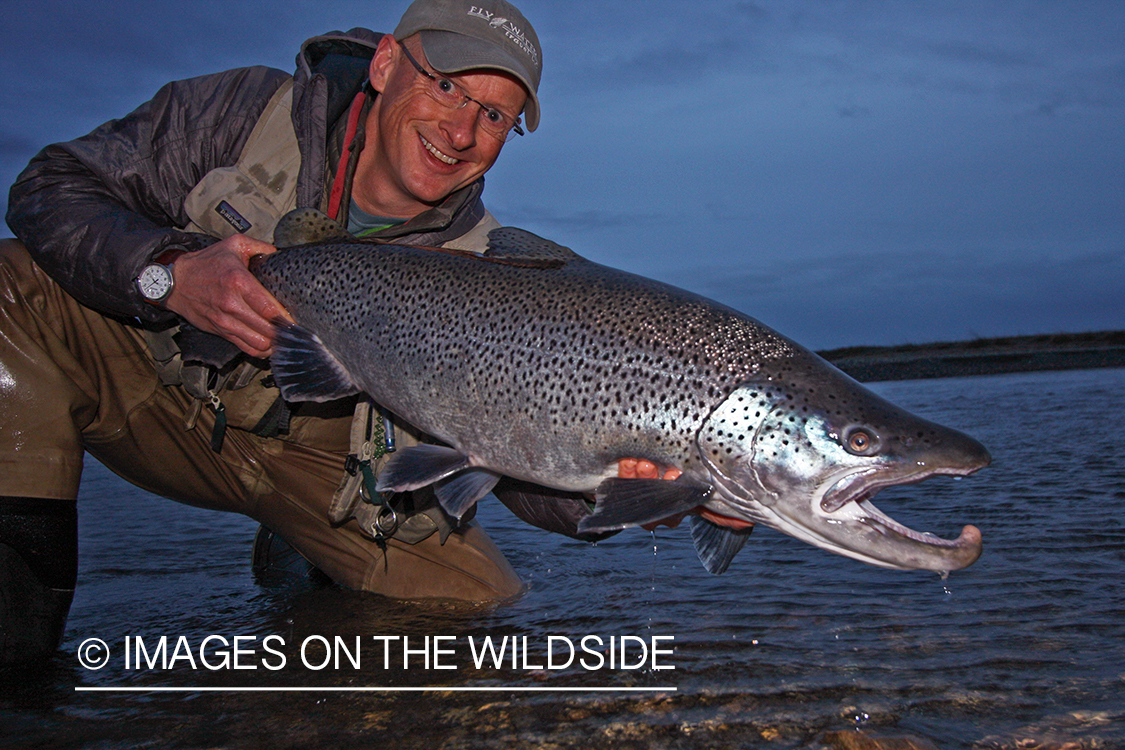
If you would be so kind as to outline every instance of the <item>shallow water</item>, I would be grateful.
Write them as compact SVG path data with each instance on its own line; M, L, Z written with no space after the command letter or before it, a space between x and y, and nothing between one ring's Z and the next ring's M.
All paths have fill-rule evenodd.
M878 506L911 527L953 537L966 522L981 527L986 547L981 561L943 581L933 574L884 571L820 551L767 529L758 529L725 576L709 576L696 561L686 528L650 534L634 529L592 547L524 526L496 503L479 516L530 587L513 604L486 609L409 605L333 588L262 588L249 575L249 555L255 525L243 518L180 506L130 488L97 465L89 466L80 497L81 573L65 641L50 670L0 695L0 745L36 747L292 747L342 743L391 747L725 747L816 748L840 743L840 732L928 740L939 747L1125 747L1125 457L1119 436L1125 412L1125 369L876 384L875 389L898 404L982 439L995 457L991 468L964 480L937 479L880 493ZM527 639L528 655L498 667L474 664L472 649L486 637ZM168 638L169 669L124 661L126 636L153 654L161 636ZM293 692L85 692L75 688L302 688ZM110 660L98 671L81 666L79 647L92 637L108 643ZM341 640L360 659L318 668L327 654L317 636ZM569 642L590 668L546 669L550 636L556 664L565 661ZM495 688L495 692L359 692L352 688ZM223 640L241 639L240 670L223 663ZM626 645L624 668L586 635ZM400 640L373 638L409 636L406 669ZM598 692L608 686L634 692Z

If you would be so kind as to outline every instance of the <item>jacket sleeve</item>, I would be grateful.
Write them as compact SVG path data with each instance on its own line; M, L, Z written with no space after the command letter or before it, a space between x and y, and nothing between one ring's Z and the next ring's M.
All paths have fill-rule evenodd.
M11 188L7 222L41 267L78 301L100 312L161 324L175 316L144 301L134 283L142 268L165 249L176 247L194 251L216 241L211 237L177 230L190 222L183 209L184 198L209 170L234 165L261 112L287 75L277 70L255 66L168 84L152 99L122 119L108 122L80 139L46 147L33 159Z

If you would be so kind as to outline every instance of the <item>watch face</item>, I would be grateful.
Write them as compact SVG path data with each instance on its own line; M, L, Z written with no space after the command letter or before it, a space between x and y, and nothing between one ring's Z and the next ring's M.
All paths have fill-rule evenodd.
M146 267L138 278L137 283L141 293L147 300L160 301L167 297L172 287L172 278L168 268L161 265L154 264Z

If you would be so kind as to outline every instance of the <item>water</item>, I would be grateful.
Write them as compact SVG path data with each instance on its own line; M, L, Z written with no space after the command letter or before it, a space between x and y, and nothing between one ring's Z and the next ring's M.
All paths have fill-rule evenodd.
M934 574L885 571L825 553L767 529L758 529L725 576L710 577L696 560L685 528L650 534L635 529L592 547L525 527L496 504L479 516L530 587L516 603L491 609L409 605L333 588L262 588L251 579L248 563L254 524L239 517L188 508L143 494L92 465L81 487L81 582L62 649L48 672L0 695L0 745L35 747L291 747L345 744L438 748L489 747L723 747L818 748L840 742L840 732L927 740L940 748L1125 747L1125 457L1120 441L1125 412L1125 370L1100 370L877 384L876 390L911 410L979 437L993 452L994 466L967 480L937 479L880 493L879 507L914 528L954 537L965 522L981 527L986 547L981 561L944 581ZM634 688L636 692L80 692L75 687L157 687L351 687ZM470 647L487 636L527 638L528 661L476 667ZM185 651L169 669L124 664L125 637L152 650L166 635L169 658L182 635ZM360 666L318 667L326 653L314 636L360 643ZM76 656L81 643L96 636L110 645L110 661L100 671L83 668ZM586 635L626 640L627 669L610 669L606 647L580 651ZM208 636L243 637L239 670L222 663L222 641L210 640L202 665L198 648ZM555 662L564 662L569 641L593 668L546 669L548 637L556 636ZM387 669L381 642L371 636L410 636L406 670L399 640L393 640ZM428 635L444 650L426 670L422 650ZM639 643L651 646L667 652L644 660Z

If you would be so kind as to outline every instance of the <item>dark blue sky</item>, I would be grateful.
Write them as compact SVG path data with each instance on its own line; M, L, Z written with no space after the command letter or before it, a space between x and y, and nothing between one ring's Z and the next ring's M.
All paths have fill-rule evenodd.
M489 178L486 202L502 222L528 228L596 260L698 291L747 312L811 347L918 342L986 336L1125 328L1125 3L987 0L964 2L847 2L843 0L676 3L525 0L518 4L535 25L544 47L543 122L538 132L508 145ZM300 41L313 34L359 25L390 32L406 2L85 2L5 0L0 31L0 182L8 186L39 146L75 137L137 106L166 81L240 65L267 64L289 70Z

